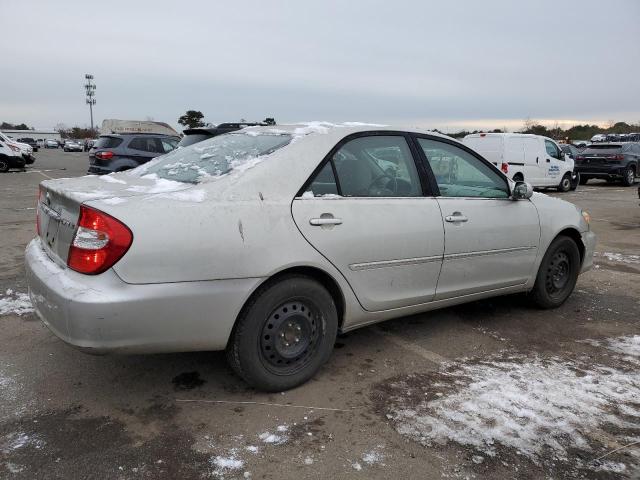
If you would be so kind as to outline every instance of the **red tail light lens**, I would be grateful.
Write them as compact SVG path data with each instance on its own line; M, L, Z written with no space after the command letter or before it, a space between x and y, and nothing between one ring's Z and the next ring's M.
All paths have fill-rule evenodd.
M104 151L102 152L98 152L94 155L99 159L106 160L110 159L114 156L113 152L109 151Z
M70 268L83 274L96 275L109 269L124 255L131 245L133 238L132 233L128 227L113 217L101 211L82 205L77 229L70 247L67 263Z
M504 163L504 161L501 165L501 171L506 174L508 173L508 163Z
M622 160L624 159L624 155L622 154L618 154L614 156L615 160Z

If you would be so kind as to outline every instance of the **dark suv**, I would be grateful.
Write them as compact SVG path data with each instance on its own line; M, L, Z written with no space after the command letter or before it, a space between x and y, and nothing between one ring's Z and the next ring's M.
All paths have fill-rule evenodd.
M602 178L608 181L621 180L624 185L629 186L633 185L636 175L638 175L638 167L640 163L640 144L636 143L598 143L590 145L575 158L575 166L574 170L580 173L580 183L585 184L590 178Z
M101 135L89 151L90 166L88 172L95 174L106 174L131 169L143 164L156 157L174 150L178 146L179 137L157 134L107 134Z
M185 147L222 134L236 131L249 126L261 126L274 125L271 123L222 123L214 127L199 127L183 130L184 137L180 141L179 146Z

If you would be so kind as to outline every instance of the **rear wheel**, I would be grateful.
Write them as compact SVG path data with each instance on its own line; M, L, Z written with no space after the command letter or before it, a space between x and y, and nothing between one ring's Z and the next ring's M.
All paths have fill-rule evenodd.
M571 175L570 173L566 173L561 180L559 186L558 184L557 190L561 192L568 192L571 188Z
M559 236L552 242L544 256L539 269L533 289L530 293L530 297L534 304L542 309L556 308L563 304L575 288L580 268L580 253L574 240L565 236Z
M524 178L522 174L520 173L518 173L514 175L513 180L517 182L520 181L524 181Z
M632 186L635 182L635 170L633 166L629 165L626 169L624 173L622 183L626 186Z
M261 288L243 309L227 347L227 358L234 371L252 386L265 391L282 391L298 386L310 379L329 358L336 338L338 323L336 306L330 294L321 284L306 276L291 275Z
M0 172L7 172L9 169L9 161L5 158L0 158Z

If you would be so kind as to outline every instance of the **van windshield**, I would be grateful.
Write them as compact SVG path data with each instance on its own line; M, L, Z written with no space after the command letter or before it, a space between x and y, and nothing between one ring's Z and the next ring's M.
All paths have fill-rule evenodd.
M281 134L258 134L230 133L211 138L193 145L175 150L159 158L158 162L151 165L146 168L143 164L139 174L154 174L161 178L183 182L196 183L208 177L220 177L234 170L239 171L245 170L260 162L261 158L289 144L292 139L291 135Z

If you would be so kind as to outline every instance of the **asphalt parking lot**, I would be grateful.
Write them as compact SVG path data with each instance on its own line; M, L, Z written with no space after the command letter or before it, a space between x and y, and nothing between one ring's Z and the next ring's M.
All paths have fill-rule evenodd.
M592 215L592 229L599 235L594 269L580 277L575 293L556 311L539 311L527 306L522 295L495 299L387 322L339 337L332 358L315 379L300 388L280 394L263 394L250 389L229 370L221 352L139 356L90 356L70 348L53 336L32 313L0 315L0 478L386 478L640 478L640 254L640 207L636 189L594 181L566 194L551 193L587 209ZM83 175L87 168L87 153L65 153L60 150L41 150L27 172L0 173L0 299L27 292L23 264L23 249L35 233L35 205L38 183L44 179Z

